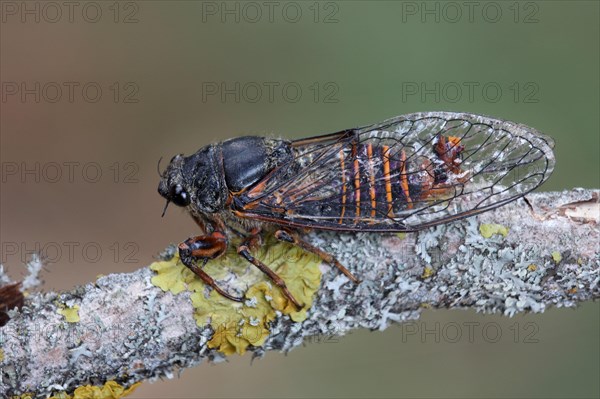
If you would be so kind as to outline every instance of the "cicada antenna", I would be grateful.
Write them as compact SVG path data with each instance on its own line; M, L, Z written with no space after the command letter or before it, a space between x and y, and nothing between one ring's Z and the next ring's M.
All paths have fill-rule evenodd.
M160 164L162 160L163 157L161 156L158 161L157 166L157 170L159 177L163 178L163 173L161 173L160 168Z

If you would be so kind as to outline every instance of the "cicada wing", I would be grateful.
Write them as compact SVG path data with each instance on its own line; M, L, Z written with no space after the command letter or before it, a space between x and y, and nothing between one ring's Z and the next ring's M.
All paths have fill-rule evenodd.
M554 165L551 140L530 127L479 115L444 112L430 112L404 115L373 125L332 134L299 140L292 143L295 153L294 160L271 173L254 187L236 200L236 215L287 225L320 229L370 231L412 231L477 214L512 201L535 189L549 177Z

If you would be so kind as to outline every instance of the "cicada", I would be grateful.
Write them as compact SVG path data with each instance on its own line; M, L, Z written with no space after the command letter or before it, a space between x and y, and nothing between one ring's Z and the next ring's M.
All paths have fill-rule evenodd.
M288 290L284 281L266 265L252 255L252 250L261 244L263 234L273 234L279 240L291 243L317 255L325 262L336 267L355 283L359 280L334 257L304 240L301 235L310 229L346 232L412 232L475 215L516 200L541 185L550 175L554 167L553 141L532 128L520 124L472 114L445 112L430 112L404 115L371 125L297 140L254 136L244 136L205 146L190 156L176 155L161 175L158 191L169 203L185 207L202 231L202 235L189 238L177 246L181 261L206 283L222 295L234 301L243 300L223 290L202 268L207 262L226 253L231 235L243 237L237 253L265 273L297 307L303 307Z

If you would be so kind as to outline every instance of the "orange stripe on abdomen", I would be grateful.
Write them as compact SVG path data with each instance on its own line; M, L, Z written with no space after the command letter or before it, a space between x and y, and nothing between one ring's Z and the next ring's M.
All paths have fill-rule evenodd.
M341 210L339 224L342 224L345 213L346 207L347 196L346 189L346 181L345 160L344 151L341 149L339 153L340 159L342 185L342 189Z
M354 160L353 164L354 180L355 194L354 199L356 206L355 219L355 223L357 223L360 216L360 166L359 162L357 144L353 141L352 148L352 155Z
M393 209L393 203L392 186L390 176L390 166L389 151L389 147L384 145L382 149L383 167L383 172L385 184L385 189L387 208L387 216L391 218L395 217L394 216Z
M399 174L401 188L405 196L408 209L412 209L412 201L410 195L408 180L408 177L406 173L406 154L404 150L401 151L400 170L400 176Z
M340 153L340 176L338 182L342 183L338 191L338 212L336 216L339 224L352 223L371 223L375 220L383 220L387 218L395 218L405 210L414 208L415 202L414 196L418 196L414 184L410 182L410 163L404 150L393 153L393 147L381 144L368 142L363 144L353 143L350 149Z

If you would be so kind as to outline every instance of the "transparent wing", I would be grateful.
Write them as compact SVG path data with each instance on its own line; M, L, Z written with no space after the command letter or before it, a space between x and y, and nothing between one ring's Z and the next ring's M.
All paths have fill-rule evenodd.
M260 182L234 200L234 211L239 216L293 226L335 230L381 231L413 231L480 213L512 201L535 189L549 177L554 167L553 140L526 126L479 115L445 112L430 112L404 115L370 126L299 140L292 143L295 153L293 161L273 171Z

